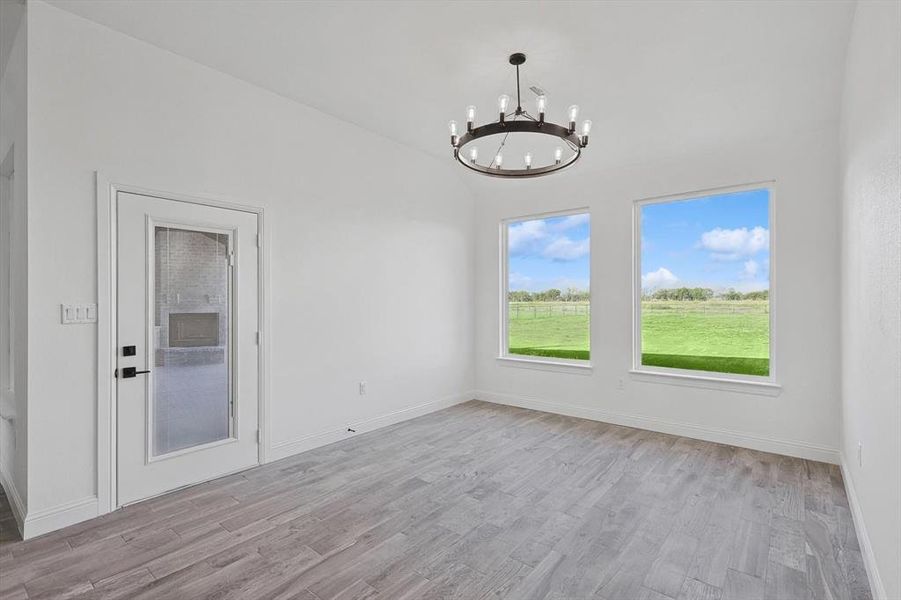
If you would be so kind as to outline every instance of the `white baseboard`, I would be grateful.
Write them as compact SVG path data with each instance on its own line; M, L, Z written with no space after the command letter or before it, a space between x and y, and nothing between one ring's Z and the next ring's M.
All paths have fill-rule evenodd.
M475 392L475 398L484 401L599 421L740 447L834 464L839 464L840 455L838 449L802 442L780 440L749 433L662 419L641 415L613 412L598 409L548 401L536 398L480 390Z
M5 492L10 502L12 512L20 534L24 536L24 525L26 512L26 508L13 482L12 478L7 475L4 471L0 470L0 484Z
M844 454L842 454L840 463L843 480L853 519L858 541L874 600L887 600L888 598L879 572L870 540L853 482L850 476Z
M351 423L343 427L311 434L295 439L272 444L268 456L270 462L288 457L309 450L342 440L354 435L375 430L471 400L475 398L475 392L466 392L449 396L433 401L399 410L383 415ZM352 433L347 431L348 428L356 430Z
M24 523L23 539L27 540L95 517L99 516L98 497L92 496L61 505L38 511L29 512L26 517Z

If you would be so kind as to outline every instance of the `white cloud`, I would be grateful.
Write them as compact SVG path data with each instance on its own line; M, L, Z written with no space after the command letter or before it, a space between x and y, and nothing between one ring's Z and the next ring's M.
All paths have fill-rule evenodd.
M718 228L705 232L701 235L700 246L712 253L711 257L717 260L738 260L746 257L750 257L769 247L769 231L765 228L758 226L750 230L746 228L728 229Z
M590 219L589 214L579 214L575 215L571 215L566 217L554 226L554 229L558 231L564 231L588 223Z
M547 223L543 220L531 220L515 224L510 226L508 230L508 237L509 253L516 254L527 250L536 243L548 237L549 233L547 229Z
M673 285L674 284L679 281L678 277L664 267L660 267L658 270L642 275L642 288L659 288Z
M578 240L574 241L564 236L562 236L549 243L544 249L542 253L544 257L559 261L565 261L576 260L588 255L590 250L590 244L588 239Z
M541 219L525 221L510 225L508 232L508 248L511 256L519 256L532 255L558 261L567 261L576 260L589 254L589 239L574 240L566 236L563 232L580 226L587 222L589 215L571 215L556 223L549 225L547 220Z
M760 265L756 260L750 259L745 262L740 277L743 279L752 279L756 278L759 270Z
M516 272L509 273L508 286L510 290L531 290L532 285L534 284L534 280L530 277Z

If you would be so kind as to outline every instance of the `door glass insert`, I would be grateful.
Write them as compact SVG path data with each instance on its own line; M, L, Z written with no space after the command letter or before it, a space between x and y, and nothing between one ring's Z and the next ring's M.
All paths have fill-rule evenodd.
M154 311L151 335L153 340L152 455L157 456L229 438L232 427L232 411L230 358L230 239L228 234L161 226L154 226Z

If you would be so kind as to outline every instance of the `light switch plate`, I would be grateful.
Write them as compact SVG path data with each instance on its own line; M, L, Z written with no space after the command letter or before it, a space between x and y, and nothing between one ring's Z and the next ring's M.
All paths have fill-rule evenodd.
M97 322L97 304L61 304L61 324L84 324Z

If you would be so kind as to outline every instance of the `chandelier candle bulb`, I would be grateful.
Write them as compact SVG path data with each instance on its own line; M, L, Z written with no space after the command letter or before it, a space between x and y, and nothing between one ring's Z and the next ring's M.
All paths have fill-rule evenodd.
M524 157L524 160L526 169L531 169L532 161L532 157L531 153L526 153Z
M543 123L544 121L546 109L547 97L544 95L539 95L536 100L538 113L539 113L539 122Z
M477 147L473 147L470 151L470 160L473 164L477 161L478 155L478 149Z
M569 126L570 132L574 132L576 125L576 121L578 117L579 109L578 105L571 105L568 110L569 116Z
M498 97L498 101L499 117L501 122L504 122L510 99L508 95L504 94Z
M495 158L495 164L497 169L501 169L502 167L503 161L503 157L501 154L497 154Z
M560 164L562 160L562 157L563 151L561 147L557 147L555 150L555 164Z
M452 146L456 146L458 137L457 132L457 123L455 120L451 120L448 125L451 137L451 142Z
M473 105L469 105L466 110L467 120L467 131L472 131L473 126L475 117L476 107Z
M582 125L581 145L584 147L587 146L588 141L588 137L592 126L592 120L585 120Z

